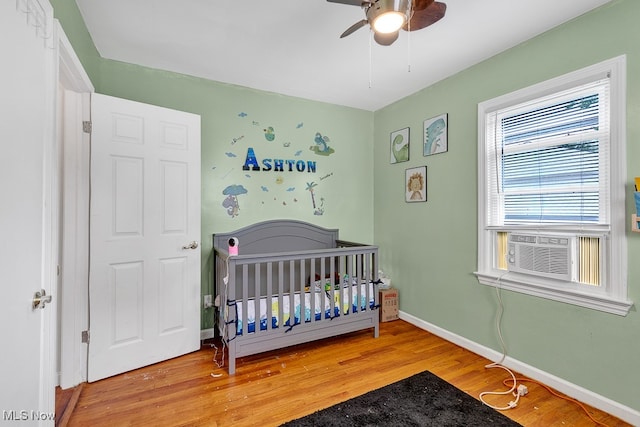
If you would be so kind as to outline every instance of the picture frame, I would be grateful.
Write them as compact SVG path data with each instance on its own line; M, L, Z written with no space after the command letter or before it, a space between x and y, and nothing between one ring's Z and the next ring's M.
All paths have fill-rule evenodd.
M392 164L409 161L410 135L410 129L411 128L407 127L390 133L390 163Z
M405 187L405 201L408 203L423 202L427 202L427 166L420 166L406 169L405 174L404 189Z
M448 151L448 114L445 113L423 121L423 155L427 156L435 154L443 153Z

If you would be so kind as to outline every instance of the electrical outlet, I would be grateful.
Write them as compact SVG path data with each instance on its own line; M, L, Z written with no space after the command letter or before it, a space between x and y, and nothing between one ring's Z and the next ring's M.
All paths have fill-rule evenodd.
M212 295L204 295L204 308L208 308L212 307Z

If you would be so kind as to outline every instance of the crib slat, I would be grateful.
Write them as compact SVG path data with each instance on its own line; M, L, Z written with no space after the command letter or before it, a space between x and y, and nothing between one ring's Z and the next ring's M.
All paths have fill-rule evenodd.
M366 289L368 286L364 280L364 273L362 270L362 263L364 260L364 255L355 255L354 258L355 266L354 264L355 273L355 277L357 305L357 310L362 311L366 310L366 300L364 308L362 303L366 294ZM363 284L366 286L363 289Z
M306 319L306 311L305 306L306 308L305 285L305 266L306 260L302 259L297 262L299 262L299 276L298 281L299 285L300 305L300 323L303 324Z
M288 262L289 266L289 327L295 326L295 260L291 260Z
M370 280L375 283L378 279L378 275L377 252L371 254L367 257L366 264L366 269L369 273L371 275ZM373 310L377 310L379 305L379 295L377 291L377 287L375 285L372 290L373 295L368 296L368 300L374 299L374 306ZM378 335L379 326L376 322L374 335L377 337Z
M325 264L326 258L322 257L320 260L320 278L319 282L321 299L320 305L321 309L321 319L325 319L326 312L325 308L327 304L327 299L328 295L325 291L324 285L325 269Z
M330 267L330 271L329 280L328 280L331 298L330 302L331 306L331 317L335 316L335 304L336 302L335 291L333 283L335 272L335 259L334 257L330 257L330 261L329 263Z
M278 283L278 314L277 325L282 328L284 324L284 313L283 309L284 293L284 284L283 280L284 276L284 261L280 261L278 264L278 273L277 277Z
M372 295L370 295L370 291L376 294L374 286L370 288L369 283L376 281L372 276L377 276L377 271L375 274L372 272L370 267L371 263L371 258L373 257L369 253L368 256L364 257L365 281L366 285L366 299L367 303L366 306L366 310L373 310L368 302L372 300ZM377 304L378 303L374 303L374 309Z
M223 327L227 332L230 342L236 336L237 326L237 312L235 308L228 305L231 303L235 304L237 296L235 286L226 286L222 289L226 290L225 300L221 301L224 306L224 310L226 310L223 321ZM236 283L236 270L235 263L229 261L227 275L228 273L228 283ZM228 322L234 322L232 323L226 323Z
M362 264L364 261L364 254L355 255L356 280L357 298L357 305L358 311L366 311L368 303L368 300L365 299L364 308L362 303L365 296L368 286L368 282L365 280L364 273L362 270ZM362 286L364 282L364 290Z
M317 320L315 318L316 316L315 310L316 306L316 300L315 277L315 272L316 258L313 256L310 260L309 285L310 303L310 322L313 323ZM321 313L323 305L319 305Z
M261 308L260 297L261 293L260 289L261 285L261 263L255 263L254 266L254 291L253 295L254 307L255 329L257 332L260 328L261 324Z
M248 265L244 264L242 267L242 280L241 278L242 286L242 334L245 335L248 333L248 307L249 303L248 298Z
M356 313L360 312L361 310L360 298L361 294L360 278L358 270L358 261L359 257L358 254L350 255L351 259L348 265L349 265L349 275L348 280L349 288L353 294L350 298L350 306L353 312Z
M266 288L266 298L267 312L266 316L267 330L271 330L273 325L272 326L272 321L274 314L272 308L272 304L273 288L272 290L273 282L273 263L269 261L266 265L266 281L267 279Z
M346 258L346 275L348 294L348 303L344 304L348 307L347 310L347 314L354 312L353 305L353 290L352 281L354 277L353 270L353 262L354 258L352 255L348 255L344 258ZM356 290L356 296L357 294L357 288Z

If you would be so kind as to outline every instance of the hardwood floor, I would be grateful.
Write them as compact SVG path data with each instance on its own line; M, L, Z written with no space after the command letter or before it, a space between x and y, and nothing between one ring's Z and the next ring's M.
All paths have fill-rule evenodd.
M485 369L490 361L401 320L381 324L380 337L374 340L369 330L243 358L238 361L236 376L230 376L213 363L214 349L205 343L200 351L93 383L83 384L80 390L58 390L56 408L61 411L77 396L77 403L71 413L59 414L58 426L141 426L276 426L423 371L429 370L477 399L480 392L509 390L502 382L510 377L503 369ZM545 388L533 382L524 382L530 392L521 398L517 408L502 412L524 426L591 426L596 425L577 404L556 397ZM619 419L592 408L587 408L594 418L608 426L629 426ZM498 396L489 403L505 406L513 396Z

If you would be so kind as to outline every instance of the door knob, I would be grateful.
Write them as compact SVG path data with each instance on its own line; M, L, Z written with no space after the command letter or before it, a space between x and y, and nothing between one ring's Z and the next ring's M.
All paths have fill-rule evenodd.
M32 309L35 310L39 308L44 309L46 303L51 303L52 299L52 295L46 295L46 291L43 289L40 291L35 292L32 304Z
M197 241L193 241L187 245L183 246L182 249L196 249L198 247L198 243Z

